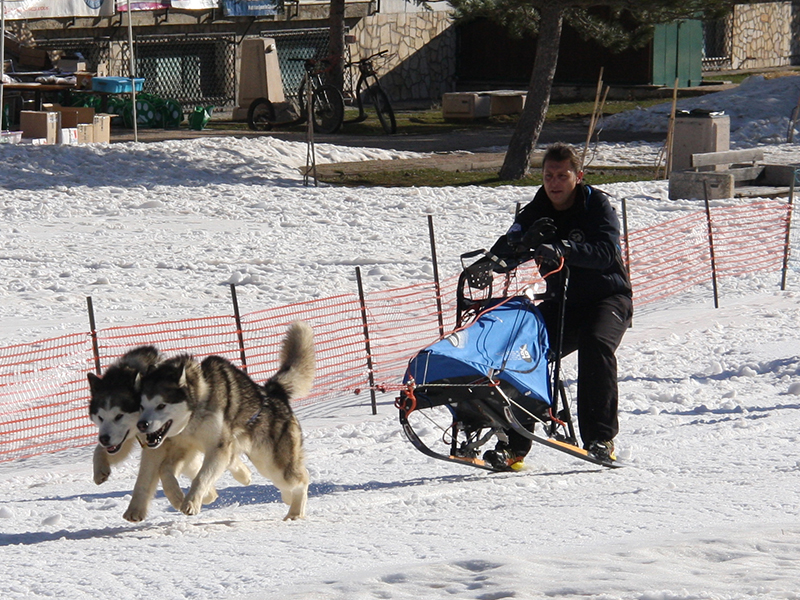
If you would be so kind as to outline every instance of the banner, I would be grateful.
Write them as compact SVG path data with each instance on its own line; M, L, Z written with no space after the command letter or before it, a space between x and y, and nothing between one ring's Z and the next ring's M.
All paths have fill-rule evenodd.
M170 7L169 0L145 1L131 0L130 5L131 11L141 11L156 10ZM127 12L128 4L127 0L116 0L117 10L119 12Z
M223 4L226 16L262 16L275 15L277 12L277 0L223 0Z
M219 0L130 0L131 11L142 11L163 9L172 7L172 8L192 10L200 10L216 8L219 6ZM116 5L119 12L127 12L127 0L116 0Z
M172 8L191 10L210 9L219 7L219 0L171 0L171 4Z
M5 16L6 20L36 19L45 18L110 16L114 14L114 0L4 0Z

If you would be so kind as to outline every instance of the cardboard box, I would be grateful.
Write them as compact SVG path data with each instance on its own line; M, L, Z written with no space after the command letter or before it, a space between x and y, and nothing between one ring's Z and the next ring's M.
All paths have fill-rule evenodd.
M58 62L57 67L62 71L68 72L87 71L87 63L83 60L71 59L67 59L61 58Z
M442 111L444 119L473 119L490 117L491 96L487 93L459 92L454 93L444 93L442 101Z
M61 128L59 131L59 139L58 143L62 145L77 145L78 141L78 131L76 127L74 128Z
M46 144L55 144L58 140L58 132L60 128L60 113L56 112L40 111L20 111L20 128L23 138L36 139L44 139Z
M110 143L111 118L115 115L107 114L98 114L94 116L93 125L93 139L94 143Z
M92 83L93 74L90 72L75 72L76 84L76 88L80 90L86 89L87 90L92 90Z
M19 64L36 69L47 69L50 65L50 61L47 52L36 48L26 47L20 47L19 52Z
M95 112L93 107L63 107L57 104L43 105L46 110L61 113L61 126L64 128L75 128L79 124L86 124L93 123Z
M94 142L94 124L78 124L77 129L77 144L89 144Z

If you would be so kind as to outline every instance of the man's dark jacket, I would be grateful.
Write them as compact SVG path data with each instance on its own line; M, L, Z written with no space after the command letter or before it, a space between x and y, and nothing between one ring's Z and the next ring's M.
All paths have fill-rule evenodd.
M509 233L501 237L492 248L493 253L504 258L516 256L518 250L508 243L508 236L518 240L537 219L544 217L552 217L557 229L556 237L544 243L560 243L568 247L566 263L570 271L570 278L566 304L574 306L584 306L616 294L631 295L631 288L626 270L621 256L619 220L607 193L584 184L578 184L574 205L565 211L555 211L542 186L530 202L519 212Z

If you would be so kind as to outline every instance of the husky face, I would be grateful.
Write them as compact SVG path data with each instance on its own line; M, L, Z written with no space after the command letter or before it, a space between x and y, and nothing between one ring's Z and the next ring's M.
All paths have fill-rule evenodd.
M129 436L135 434L140 412L139 395L136 386L137 376L132 370L113 367L102 378L89 372L88 376L91 392L91 398L89 410L91 420L99 427L98 441L110 455L118 452L123 444Z
M143 380L140 400L141 412L137 425L138 430L145 435L146 443L149 448L158 448L166 438L176 436L182 432L188 424L192 416L191 401L191 392L187 384L185 370L173 368L170 364L157 369Z

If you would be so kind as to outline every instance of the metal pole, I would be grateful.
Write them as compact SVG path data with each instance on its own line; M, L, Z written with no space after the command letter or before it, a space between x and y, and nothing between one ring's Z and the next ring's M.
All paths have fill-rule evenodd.
M136 101L135 78L135 61L133 40L132 14L131 9L130 0L127 0L128 26L128 35L130 58L130 74L132 90L132 108L134 135L134 141L138 142L138 119Z
M314 96L312 88L313 84L313 80L307 70L304 76L306 100L306 135L307 146L306 167L304 177L304 186L309 186L309 179L313 174L314 186L317 187L318 183L316 165L316 160L314 136L313 110L313 102Z
M247 371L245 348L244 344L238 300L234 283L230 285L231 295L233 304L235 321L237 330L237 334L240 348L240 357L243 371Z
M714 247L712 228L712 223L709 199L709 185L707 179L704 183L704 187L705 205L707 221L708 236L710 252L710 257L712 273L712 280L714 299L714 307L719 309L716 267Z
M627 215L627 207L626 198L622 198L621 205L623 221L623 235L625 243L625 257L626 269L629 285L631 281L631 269L630 250L629 233ZM633 324L632 318L628 328L631 328Z
M5 42L5 0L0 0L0 29L2 37L2 41L0 43L0 130L3 130L3 116L5 115L4 96L4 84L3 80L5 73L5 54L4 50ZM10 123L6 123L6 127L10 127Z
M437 312L439 327L439 334L442 338L444 334L443 312L441 294L441 289L438 268L438 264L432 215L428 215L428 222L429 234L432 258L433 272L435 287Z
M98 377L101 373L101 368L99 354L99 348L98 344L92 298L90 295L87 299L87 305L89 317L90 329L90 333L92 340L93 352L95 364L95 370Z
M785 241L781 283L781 290L785 292L788 267L789 254L791 242L791 220L793 208L793 200L797 179L800 174L800 169L794 169L793 178L790 188L787 211L787 217Z
M629 233L627 215L627 207L626 200L624 197L621 202L623 222L623 238L625 242L625 250L626 270L630 282L631 273L630 260L630 254Z
M356 266L356 274L362 318L363 330L365 341L366 354L372 409L372 414L377 415L377 408L375 390L374 375L368 325L365 299L361 275L360 267Z

